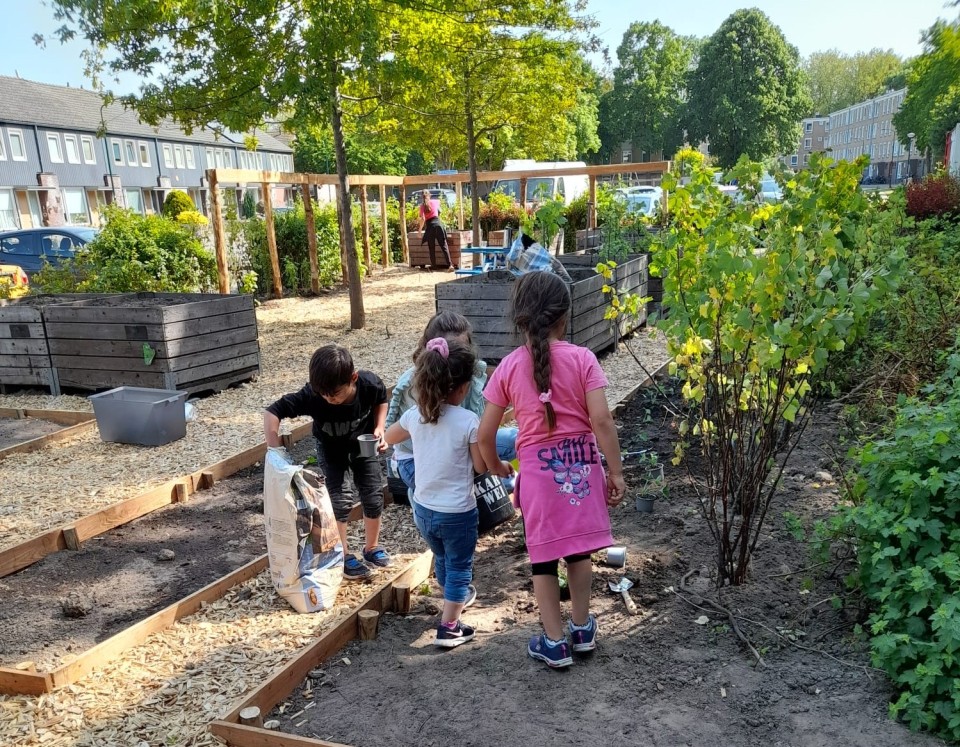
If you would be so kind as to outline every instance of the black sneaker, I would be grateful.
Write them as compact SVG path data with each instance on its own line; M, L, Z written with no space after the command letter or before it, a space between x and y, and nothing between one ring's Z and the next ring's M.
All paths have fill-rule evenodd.
M343 576L345 581L362 581L368 579L372 573L370 568L353 555L351 554L344 557Z
M457 626L452 629L445 627L442 623L438 625L436 638L433 644L439 647L452 648L458 646L473 639L475 635L475 629L458 621Z

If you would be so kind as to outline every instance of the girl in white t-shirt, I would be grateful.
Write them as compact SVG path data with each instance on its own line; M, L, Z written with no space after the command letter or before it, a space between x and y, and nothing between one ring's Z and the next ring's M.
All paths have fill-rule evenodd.
M473 639L475 629L459 621L462 610L475 593L471 589L473 562L478 533L478 514L473 489L474 472L486 472L477 443L479 416L459 406L470 389L476 358L472 348L458 341L437 337L428 341L423 352L418 356L413 381L418 405L408 410L386 431L385 440L389 445L411 439L417 470L413 509L416 526L435 556L435 576L444 593L444 605L435 640L437 646L451 648Z

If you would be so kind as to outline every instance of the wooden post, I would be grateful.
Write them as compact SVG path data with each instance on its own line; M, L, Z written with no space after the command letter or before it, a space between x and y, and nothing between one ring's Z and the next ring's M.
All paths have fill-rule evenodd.
M587 229L596 229L596 211L597 189L596 176L591 174L589 177L589 191L588 216Z
M216 169L207 170L208 185L212 215L216 256L218 271L218 289L221 294L226 294L230 293L225 230L223 220L222 198L219 189Z
M264 724L260 708L256 706L250 706L241 710L239 714L239 719L241 724L262 728Z
M340 235L341 263L342 285L349 286L347 246L346 248L345 237ZM341 211L341 203L340 188L338 184L334 188L338 217ZM338 234L342 234L338 220ZM347 219L352 221L352 213ZM355 247L349 249L355 252Z
M32 672L36 672L37 670L35 662L31 661L25 661L15 665L14 669L18 671Z
M187 485L184 483L180 482L175 485L175 503L187 503L189 500L189 493Z
M519 182L519 193L518 200L525 213L526 210L526 203L527 181L527 177L520 177Z
M366 278L369 279L372 274L372 265L370 239L369 228L367 195L365 186L360 186L361 206L362 234L362 240L364 256L364 260L367 270Z
M273 220L272 203L269 184L264 181L261 185L261 192L264 205L264 216L267 240L272 272L272 292L275 298L282 298L282 283L277 250L275 228Z
M381 263L384 268L389 267L391 261L389 239L389 229L387 211L387 198L385 185L379 185L379 192L381 211L382 247L382 254Z
M462 182L458 181L455 184L455 190L458 209L458 230L463 231L465 224L464 210L463 205Z
M361 640L372 640L376 639L378 622L379 616L379 612L372 610L362 610L357 613L359 636Z
M78 551L81 549L81 543L76 528L73 526L68 526L63 529L64 542L69 550Z
M401 184L400 191L399 207L400 215L400 237L403 262L409 264L409 253L407 229L406 218L406 204L405 187Z
M311 276L310 281L311 292L318 295L320 290L319 281L319 276L315 219L309 184L302 184L302 193L305 215Z
M411 607L411 590L409 584L394 584L395 610L398 614L409 614Z
M205 490L214 487L216 480L214 472L204 471L201 474L198 489Z

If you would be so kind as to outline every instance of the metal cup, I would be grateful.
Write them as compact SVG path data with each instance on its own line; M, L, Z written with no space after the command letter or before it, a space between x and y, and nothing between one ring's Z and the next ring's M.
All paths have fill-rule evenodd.
M625 566L626 562L626 547L622 546L614 546L607 548L606 556L606 565L613 567L621 568Z
M377 456L379 444L379 439L376 435L370 434L364 434L357 437L360 445L360 452L363 457L372 457Z

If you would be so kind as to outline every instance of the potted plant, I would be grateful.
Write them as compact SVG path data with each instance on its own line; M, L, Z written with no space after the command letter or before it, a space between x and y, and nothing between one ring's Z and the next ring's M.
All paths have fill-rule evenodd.
M650 513L654 510L655 501L665 495L666 491L663 464L659 463L657 454L652 450L640 456L639 492L636 501L637 511L644 513Z

